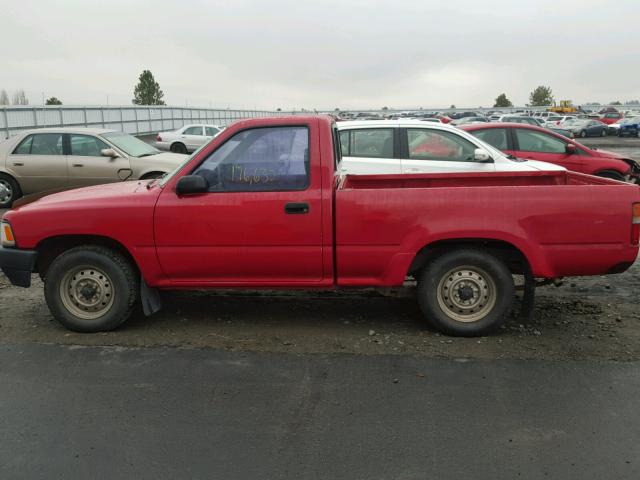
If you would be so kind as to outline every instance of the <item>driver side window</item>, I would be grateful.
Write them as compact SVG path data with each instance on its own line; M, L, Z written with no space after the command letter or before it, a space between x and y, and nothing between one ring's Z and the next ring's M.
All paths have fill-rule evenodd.
M516 137L520 151L527 151L545 153L566 153L566 144L559 139L545 133L536 131L531 131L523 129L515 129Z
M245 130L236 134L210 155L192 174L204 177L208 183L210 192L232 191L239 192L305 190L309 184L309 133L307 127L270 127Z

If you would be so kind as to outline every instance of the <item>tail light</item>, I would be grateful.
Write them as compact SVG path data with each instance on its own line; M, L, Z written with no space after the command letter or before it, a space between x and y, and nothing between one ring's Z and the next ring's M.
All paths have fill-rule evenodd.
M638 245L640 241L640 203L633 203L632 223L631 242L634 245Z
M156 137L156 141L161 142L162 140L161 136L158 134Z

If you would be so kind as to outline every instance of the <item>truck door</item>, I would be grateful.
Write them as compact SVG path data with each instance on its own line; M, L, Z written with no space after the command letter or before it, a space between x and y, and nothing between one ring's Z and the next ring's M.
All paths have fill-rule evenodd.
M164 273L174 282L208 283L221 285L252 284L314 284L322 279L321 173L318 141L310 142L310 126L282 126L242 130L228 139L190 173L206 178L209 187L207 193L178 196L173 188L165 188L156 206L155 219L155 235L158 256ZM310 163L310 157L318 160Z

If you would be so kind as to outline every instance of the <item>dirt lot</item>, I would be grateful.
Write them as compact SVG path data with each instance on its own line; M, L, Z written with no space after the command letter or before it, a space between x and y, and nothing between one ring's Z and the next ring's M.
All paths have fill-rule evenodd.
M477 339L463 339L441 336L424 326L414 299L406 292L404 297L384 297L374 292L360 291L346 294L303 292L288 294L273 292L238 293L234 292L167 292L163 295L164 309L148 319L139 314L116 332L97 334L77 334L66 331L53 320L44 302L41 282L34 275L34 287L28 290L11 287L0 273L0 343L43 343L85 345L206 347L230 350L376 354L412 354L454 358L499 358L586 359L630 361L640 359L640 311L637 298L640 285L640 264L636 264L629 272L614 276L571 279L559 288L551 286L539 288L533 322L525 322L515 314L502 330L491 336ZM626 152L640 160L639 140L610 138L588 140L583 143Z
M303 292L292 294L272 292L167 292L163 294L164 309L148 319L140 313L114 333L80 334L68 332L52 319L44 301L41 282L34 275L34 287L28 290L9 286L6 277L0 277L0 338L3 343L42 343L86 345L207 347L230 350L378 354L413 354L453 358L594 359L627 361L640 359L640 314L636 295L640 286L640 263L627 272L616 276L573 279L561 287L539 287L533 322L525 322L515 314L502 330L491 336L473 339L452 338L439 335L424 326L414 299L410 297L384 297L374 292L360 291L346 294Z

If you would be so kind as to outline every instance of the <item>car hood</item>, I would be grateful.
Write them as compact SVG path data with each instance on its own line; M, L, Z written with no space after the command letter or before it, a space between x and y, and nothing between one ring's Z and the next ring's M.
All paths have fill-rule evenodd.
M136 163L140 165L145 164L151 164L159 167L163 166L172 169L181 164L188 155L166 152L164 152L148 156L140 157L131 157L130 160L132 163Z
M12 210L6 214L8 215L12 212L25 211L44 208L49 209L62 209L78 207L89 208L93 205L102 207L109 206L121 205L143 195L147 196L151 195L156 196L162 191L156 186L148 190L146 186L151 181L126 181L80 188L63 191L48 191L26 196L15 202Z
M603 158L608 158L622 160L627 158L617 153L605 150L595 149L590 149L591 152L597 156Z

